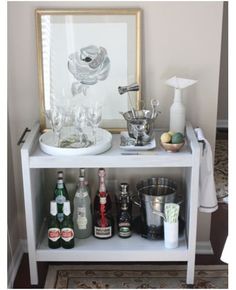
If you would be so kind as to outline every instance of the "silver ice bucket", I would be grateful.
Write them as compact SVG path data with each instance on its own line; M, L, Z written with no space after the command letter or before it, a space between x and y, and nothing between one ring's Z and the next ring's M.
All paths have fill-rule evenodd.
M154 240L162 238L163 231L163 227L164 211L165 203L171 203L177 201L177 188L176 183L168 178L162 177L154 177L144 180L140 181L136 186L138 192L137 196L132 198L134 203L140 207L141 213L141 219L143 231L142 235L148 239Z
M137 142L134 144L141 146L145 145L150 142L153 138L153 134L154 122L157 116L156 113L154 116L153 111L149 110L137 110L133 111L129 111L122 114L125 119L127 122L127 127L128 133L130 138L134 138Z

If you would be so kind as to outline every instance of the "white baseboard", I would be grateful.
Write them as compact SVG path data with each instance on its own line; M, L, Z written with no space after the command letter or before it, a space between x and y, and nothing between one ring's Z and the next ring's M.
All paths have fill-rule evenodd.
M217 120L217 128L228 128L228 120Z
M210 241L197 241L196 246L196 254L209 255L214 254L211 243Z
M22 257L25 252L27 252L27 241L25 240L20 240L15 251L14 255L13 255L11 263L8 269L8 288L13 288L14 281L18 270L21 262Z

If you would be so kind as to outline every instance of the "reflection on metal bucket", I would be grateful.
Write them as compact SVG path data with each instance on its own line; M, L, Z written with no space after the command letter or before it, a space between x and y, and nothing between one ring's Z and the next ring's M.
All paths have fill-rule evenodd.
M163 237L163 227L164 211L164 207L165 203L176 202L176 192L177 188L176 183L169 179L164 177L156 177L145 180L139 182L136 187L138 192L138 196L139 202L134 198L133 199L135 204L141 206L141 219L142 223L143 231L142 235L147 238L152 240L159 239Z

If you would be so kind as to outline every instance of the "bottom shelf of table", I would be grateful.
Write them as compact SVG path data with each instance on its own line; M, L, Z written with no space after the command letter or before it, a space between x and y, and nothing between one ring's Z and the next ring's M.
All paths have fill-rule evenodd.
M129 239L123 239L116 235L110 239L102 240L97 239L92 236L86 239L75 239L75 247L71 249L65 249L61 248L57 249L49 249L48 244L47 235L45 234L42 240L39 244L36 250L36 261L76 261L99 262L108 261L112 262L119 261L188 261L188 250L185 235L182 235L179 239L179 247L174 249L166 249L164 246L164 240L159 240L151 241L141 237L140 235L134 234Z

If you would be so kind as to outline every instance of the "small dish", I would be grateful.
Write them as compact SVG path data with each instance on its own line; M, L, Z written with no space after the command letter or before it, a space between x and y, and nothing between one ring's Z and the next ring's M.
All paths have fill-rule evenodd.
M180 144L165 143L160 140L161 147L162 146L165 150L165 151L174 153L177 152L184 146L185 142L179 143Z
M156 142L154 137L150 142L145 145L141 146L135 146L135 139L129 137L129 135L127 131L122 131L120 134L121 139L120 148L125 150L138 151L152 150L152 149L156 148Z

